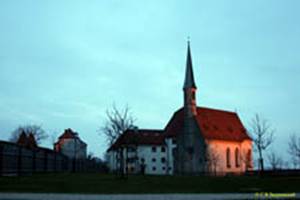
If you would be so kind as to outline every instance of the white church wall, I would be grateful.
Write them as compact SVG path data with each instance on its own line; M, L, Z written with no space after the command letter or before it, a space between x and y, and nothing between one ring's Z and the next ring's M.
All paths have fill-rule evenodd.
M243 157L242 156L243 152L248 152L249 149L253 149L251 147L251 142L250 140L246 140L242 142L227 141L217 140L209 140L208 142L207 140L208 148L208 149L214 151L214 153L217 157L218 159L216 167L217 174L222 175L224 175L228 173L235 173L237 174L245 172L246 168L245 162ZM228 165L227 160L227 150L228 148L230 153L229 155L230 159L229 161L230 165ZM237 148L238 150L238 156L236 160L236 154L235 152ZM210 166L210 168L214 167L215 166ZM213 171L212 168L211 171Z

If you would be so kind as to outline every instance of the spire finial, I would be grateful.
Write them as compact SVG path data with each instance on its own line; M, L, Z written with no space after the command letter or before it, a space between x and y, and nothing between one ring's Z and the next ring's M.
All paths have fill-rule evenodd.
M187 42L189 46L190 44L190 36L187 36Z

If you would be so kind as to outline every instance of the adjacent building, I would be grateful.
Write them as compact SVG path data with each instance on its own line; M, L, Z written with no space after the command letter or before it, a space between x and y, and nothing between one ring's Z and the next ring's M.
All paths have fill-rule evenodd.
M237 113L233 112L197 106L196 97L197 88L195 83L191 55L190 44L188 43L185 77L183 89L183 107L177 110L173 115L164 129L160 130L134 129L125 131L107 151L108 159L108 163L111 171L122 170L129 173L164 174L207 174L224 175L230 173L241 174L248 170L252 169L252 140L248 135L246 130L238 116Z
M33 134L31 133L27 134L23 131L22 131L16 143L21 146L31 149L34 149L38 147L37 143Z
M63 134L59 137L58 141L54 144L54 150L63 154L72 159L85 159L87 156L87 144L80 139L78 133L69 128L70 129L66 129Z

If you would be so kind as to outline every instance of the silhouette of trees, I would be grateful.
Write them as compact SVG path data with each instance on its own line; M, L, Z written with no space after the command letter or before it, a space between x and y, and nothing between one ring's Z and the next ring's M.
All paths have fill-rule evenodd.
M40 125L36 125L32 124L32 125L29 124L27 125L20 126L13 131L10 136L9 141L13 142L17 142L18 139L22 132L24 132L28 137L31 133L33 135L37 143L38 144L39 144L44 140L48 138L48 134L46 134L46 133Z
M106 121L104 125L99 130L99 134L105 136L110 147L111 146L112 146L121 135L128 129L134 128L134 120L130 112L130 110L128 106L126 106L123 110L119 110L114 104L112 108L106 111ZM126 164L126 162L124 162L124 152L126 148L124 145L120 145L120 147L115 151L117 151L116 158L119 162L119 167L118 171L122 178L124 178L124 167Z
M253 168L252 157L252 152L249 148L248 150L244 149L243 149L240 155L240 158L245 167L245 170L248 171L248 170Z
M293 161L294 168L296 168L300 166L300 137L295 134L292 134L289 139L289 144L288 142L289 147L288 151L292 158L292 163Z
M274 170L279 170L283 168L284 162L275 152L271 152L271 153L267 155L267 159L268 159L270 166L271 164L271 169Z
M260 172L261 171L262 173L264 170L264 163L263 152L271 145L274 140L274 129L271 128L270 124L267 120L262 118L257 114L256 113L250 124L250 130L249 130L253 138L255 146L258 152L259 158L259 162L258 160Z
M104 125L98 131L100 135L104 135L106 137L107 141L110 146L122 135L124 131L130 128L131 128L135 127L133 126L134 120L130 112L130 110L128 106L126 106L123 110L119 110L114 104L112 108L107 110L106 113L106 121Z
M217 173L217 167L220 163L220 157L219 155L212 147L206 146L206 158L208 170L214 174L216 177ZM218 148L216 147L215 147L216 149Z

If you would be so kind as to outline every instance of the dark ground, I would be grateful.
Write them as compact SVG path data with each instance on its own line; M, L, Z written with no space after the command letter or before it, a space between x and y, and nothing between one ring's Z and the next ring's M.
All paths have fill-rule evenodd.
M138 193L233 193L237 192L239 193L272 192L282 193L285 192L300 192L300 177L269 177L245 176L237 177L233 176L229 177L213 177L191 176L129 176L126 180L118 178L114 175L92 173L60 174L38 174L30 176L14 177L0 177L0 192L22 192L45 193L84 193L97 194Z

